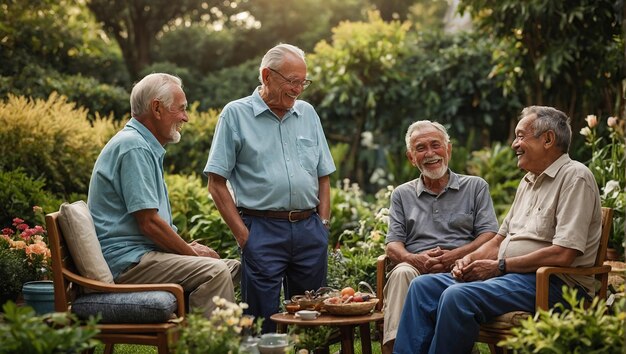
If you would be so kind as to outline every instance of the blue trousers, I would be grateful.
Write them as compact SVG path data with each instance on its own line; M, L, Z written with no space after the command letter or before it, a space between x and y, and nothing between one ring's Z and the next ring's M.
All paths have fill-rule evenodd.
M314 214L310 218L293 223L286 220L258 217L246 215L241 216L249 231L249 238L241 253L242 274L241 279L242 300L250 306L245 313L264 319L262 332L275 332L277 326L268 318L279 311L281 286L283 287L285 298L289 299L294 295L304 294L304 290L316 290L326 284L329 231L322 223L318 215Z
M402 312L393 353L419 353L443 354L452 353L470 353L478 336L480 325L504 313L519 310L533 313L535 309L536 277L535 273L511 273L483 281L467 282L458 282L447 273L421 275L411 282ZM562 287L565 283L556 276L550 278L549 302L550 306L562 300Z

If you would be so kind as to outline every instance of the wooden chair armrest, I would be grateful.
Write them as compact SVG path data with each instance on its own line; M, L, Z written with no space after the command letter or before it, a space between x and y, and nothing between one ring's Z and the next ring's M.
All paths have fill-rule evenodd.
M134 292L147 291L165 291L174 295L177 301L177 313L179 317L185 316L185 301L184 292L182 286L178 284L172 283L146 284L111 284L87 278L67 270L68 269L63 269L63 276L69 280L85 288L97 291L97 292L112 293Z
M386 253L382 255L378 256L377 260L376 271L376 295L379 300L376 306L376 310L381 311L383 307L384 294L383 290L385 285L385 270L387 259Z
M611 265L601 265L603 266L585 267L561 267L547 266L539 268L536 273L536 309L548 309L548 305L549 279L550 275L557 274L590 275L603 275L602 280L603 283L600 289L599 296L606 297L606 282L608 278L608 274L611 270Z

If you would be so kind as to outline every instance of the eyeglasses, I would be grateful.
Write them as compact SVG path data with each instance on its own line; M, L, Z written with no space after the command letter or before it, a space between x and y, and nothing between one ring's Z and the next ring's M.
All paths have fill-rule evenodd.
M290 80L283 75L279 72L278 71L268 67L269 70L277 74L283 79L284 79L286 83L293 87L301 86L303 90L307 88L312 82L312 81L308 79L302 80L304 81L294 80Z

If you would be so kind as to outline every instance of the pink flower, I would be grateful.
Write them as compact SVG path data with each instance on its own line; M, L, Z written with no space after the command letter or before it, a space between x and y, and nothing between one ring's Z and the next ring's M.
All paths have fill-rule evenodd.
M25 249L26 254L32 259L34 255L42 255L44 259L48 258L50 256L50 252L45 243L43 242L39 242L28 245Z
M25 223L24 222L24 220L19 218L14 218L13 221L13 225L16 226L19 224Z
M46 230L41 226L40 225L36 225L33 229L35 234L45 234Z
M20 224L15 225L16 228L21 231L24 231L30 227L28 225L24 223L20 223Z
M598 123L598 119L597 119L596 115L588 115L585 120L586 120L588 125L590 128L594 128Z
M613 127L617 126L618 122L618 118L614 117L609 117L607 120L607 124L609 127Z
M3 229L2 230L2 234L5 235L10 236L14 234L15 233L13 229L9 228L5 228Z

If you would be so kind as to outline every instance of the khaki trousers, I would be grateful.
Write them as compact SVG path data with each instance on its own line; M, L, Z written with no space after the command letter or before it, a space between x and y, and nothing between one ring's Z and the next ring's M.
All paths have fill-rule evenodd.
M383 344L391 340L395 340L403 307L410 283L414 278L420 275L418 270L408 263L404 262L395 266L387 275L387 281L383 291L384 293L384 304L383 308L384 314L384 325Z
M125 271L115 279L116 283L136 284L141 283L176 283L181 285L185 292L189 294L189 309L201 308L208 318L216 306L212 300L215 295L235 303L234 284L239 283L240 271L240 261L228 259L217 259L206 257L190 256L158 252L148 252L141 258L139 263Z

